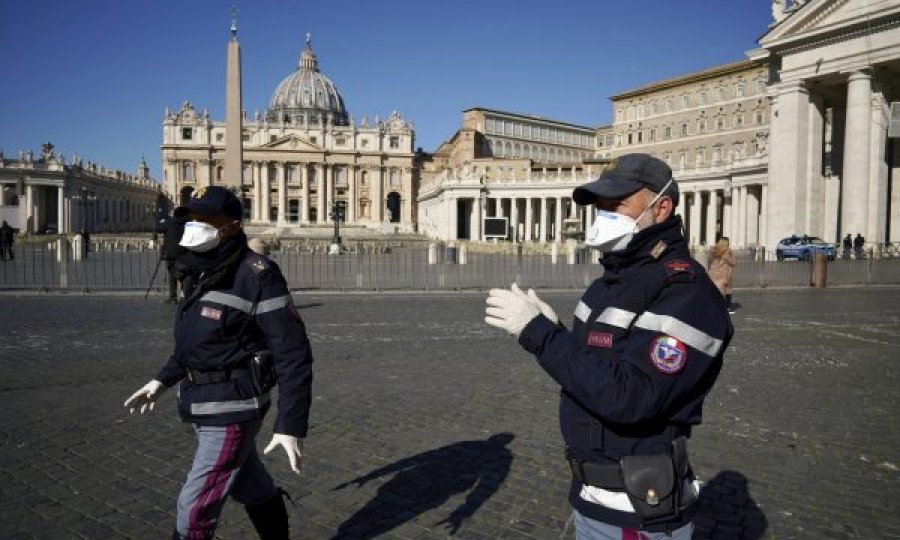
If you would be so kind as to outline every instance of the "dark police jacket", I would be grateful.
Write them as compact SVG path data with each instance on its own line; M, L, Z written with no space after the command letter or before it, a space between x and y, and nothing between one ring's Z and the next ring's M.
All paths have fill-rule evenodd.
M178 402L180 415L184 421L205 425L224 425L262 417L269 407L270 393L257 394L248 376L211 384L196 384L187 379L187 369L206 372L246 367L246 361L254 352L267 349L273 352L278 386L278 410L273 432L302 437L306 437L311 399L312 367L313 357L303 321L293 303L284 278L276 264L243 245L223 267L200 275L192 289L178 306L175 325L175 351L156 378L169 387L181 379Z
M561 386L560 421L562 434L570 455L580 461L616 464L622 456L666 453L675 437L690 435L691 426L701 423L702 402L715 381L722 366L723 354L734 332L721 295L700 264L690 258L681 229L681 219L677 216L637 233L626 250L603 257L604 274L590 286L578 303L571 332L541 315L530 322L518 338L522 347L536 355L539 363ZM578 511L593 519L621 527L640 528L640 522L633 513L614 510L579 497L583 485L574 479L569 499ZM676 528L690 519L687 511L667 528Z

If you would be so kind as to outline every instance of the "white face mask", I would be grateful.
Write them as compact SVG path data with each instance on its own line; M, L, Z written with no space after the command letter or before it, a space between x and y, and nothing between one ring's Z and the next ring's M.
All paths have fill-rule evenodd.
M206 252L216 247L220 242L219 229L207 223L196 221L190 221L185 224L184 233L179 243L183 247L195 252Z
M645 208L636 220L628 216L614 212L597 209L594 222L586 233L585 244L596 248L605 253L623 250L628 246L635 233L654 224L651 217L649 224L645 222L644 217L671 184L671 178L664 187Z

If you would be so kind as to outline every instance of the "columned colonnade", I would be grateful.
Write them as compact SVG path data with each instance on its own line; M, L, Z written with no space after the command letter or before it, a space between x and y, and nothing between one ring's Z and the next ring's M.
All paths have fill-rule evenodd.
M318 162L286 162L250 161L248 180L252 190L244 195L250 199L250 219L252 223L303 224L325 224L334 222L330 216L332 203L336 200L346 202L346 222L381 222L388 221L412 223L412 206L407 198L403 196L403 186L412 183L411 170L407 167L384 167L353 164L333 164ZM390 216L386 204L387 196L394 191L399 196L400 216ZM393 170L397 177L392 180L389 173ZM338 168L342 168L343 176L339 179Z
M765 219L768 203L768 185L761 183L726 183L723 187L719 181L716 186L705 187L688 184L681 186L681 200L675 212L682 215L684 221L685 235L690 246L711 245L722 237L727 237L733 247L758 246L766 236L766 223Z

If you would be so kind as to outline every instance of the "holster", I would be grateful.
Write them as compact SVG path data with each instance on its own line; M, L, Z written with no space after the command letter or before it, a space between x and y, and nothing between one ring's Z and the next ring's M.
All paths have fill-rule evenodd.
M248 362L248 368L254 389L258 395L264 394L276 385L276 374L273 354L268 350L263 350L255 353L251 356Z
M685 437L678 437L671 444L669 453L649 455L625 456L620 459L620 465L625 491L635 510L645 526L675 519L681 510L693 503L695 498L692 490L685 492L685 485L691 474L687 451L687 441Z
M624 456L620 460L620 464L625 491L637 514L645 526L673 520L677 516L680 507L678 481L672 456L668 454Z

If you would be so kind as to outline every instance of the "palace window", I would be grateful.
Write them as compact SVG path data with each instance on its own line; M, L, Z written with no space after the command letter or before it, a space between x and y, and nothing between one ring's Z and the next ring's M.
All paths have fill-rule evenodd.
M744 95L744 84L745 83L741 82L735 85L735 93L736 97L743 97Z
M688 125L687 123L683 123L682 125L681 123L681 136L684 137L688 136L689 132Z
M684 108L688 108L690 104L689 97L690 96L685 95L683 96L682 97L682 107Z
M389 144L390 148L395 149L399 148L399 137L395 136L391 136L389 140Z
M184 127L186 128L182 128L181 132L182 136L182 140L192 140L193 133L193 129L189 127Z
M654 142L656 138L656 132L655 128L649 130L648 137L648 141L650 142Z
M664 139L666 140L671 139L672 135L672 130L671 126L666 126L664 132Z
M224 134L222 133L217 133L216 136L216 142L223 142L224 140Z

